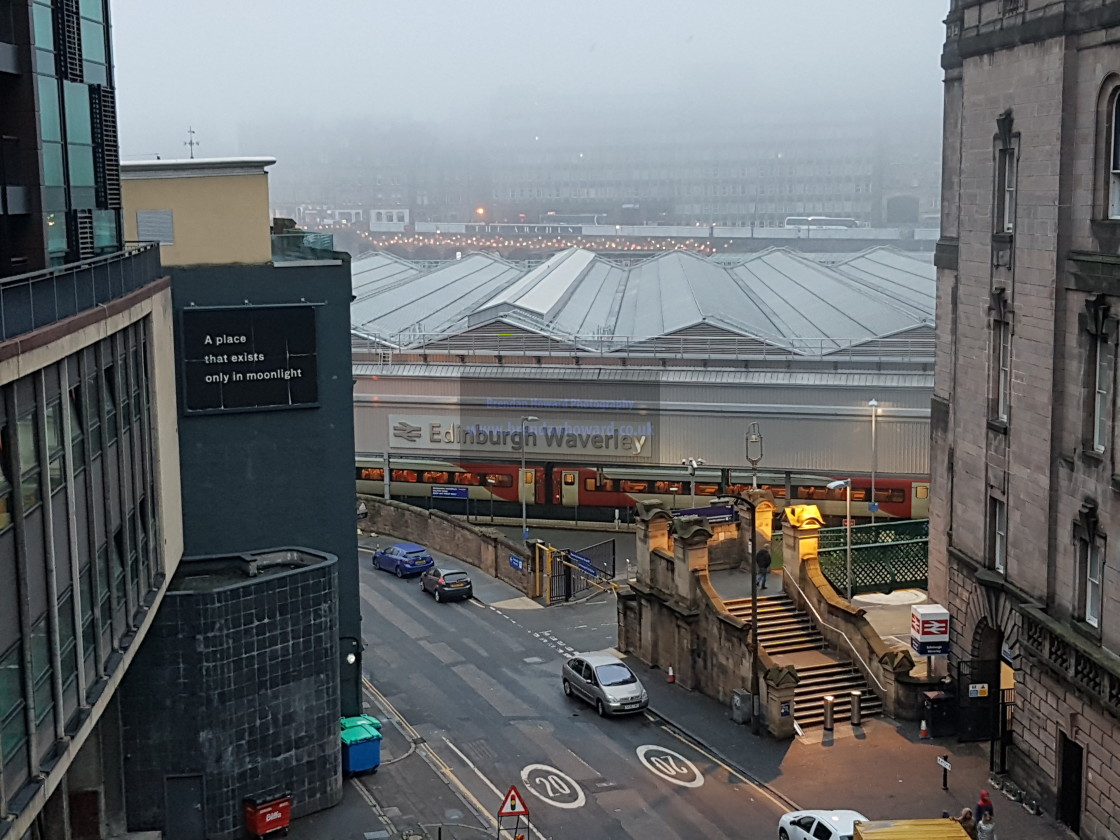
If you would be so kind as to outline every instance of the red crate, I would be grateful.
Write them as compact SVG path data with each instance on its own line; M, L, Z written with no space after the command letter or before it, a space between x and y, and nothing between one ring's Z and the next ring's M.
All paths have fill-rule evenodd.
M290 795L266 800L247 798L244 802L245 823L248 834L253 837L263 837L277 831L282 831L286 832L290 824L292 803Z

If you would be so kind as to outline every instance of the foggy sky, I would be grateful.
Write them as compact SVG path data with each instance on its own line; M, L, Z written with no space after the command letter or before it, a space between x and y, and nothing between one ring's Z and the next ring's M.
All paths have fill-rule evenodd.
M178 4L149 0L111 0L122 158L186 157L187 126L197 130L198 156L272 153L260 145L260 126L366 122L383 125L410 120L447 126L449 131L490 135L511 120L578 120L594 110L632 109L663 114L669 122L696 114L763 114L779 109L797 114L825 103L844 112L873 111L884 119L939 120L941 91L940 55L948 0L439 0L325 0L296 4L264 0L192 0ZM251 149L241 136L254 137Z

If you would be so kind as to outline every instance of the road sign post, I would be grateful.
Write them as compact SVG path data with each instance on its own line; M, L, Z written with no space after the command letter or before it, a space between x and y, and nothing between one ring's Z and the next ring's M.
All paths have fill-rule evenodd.
M497 812L500 836L502 831L511 831L515 837L524 836L520 831L522 827L529 828L529 810L526 802L515 785L511 785ZM512 821L512 825L507 821Z
M937 757L937 763L942 769L942 787L943 791L947 791L949 789L948 784L948 777L951 766L948 755L947 755Z

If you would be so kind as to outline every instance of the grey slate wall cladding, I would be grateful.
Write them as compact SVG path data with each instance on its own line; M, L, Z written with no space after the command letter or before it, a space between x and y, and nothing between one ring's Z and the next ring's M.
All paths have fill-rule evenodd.
M141 667L131 669L122 689L127 801L131 830L156 830L164 828L164 781L167 776L200 775L204 778L204 816L209 840L230 840L243 836L243 797L282 790L292 794L294 817L335 805L341 797L339 718L337 564L330 562L251 580L213 592L170 591L139 656Z
M342 587L339 602L339 636L352 640L362 639L357 580L357 548L354 515L354 418L350 336L350 264L292 266L205 266L173 269L172 296L177 319L185 307L253 306L316 304L318 407L179 417L185 556L213 556L235 554L276 545L300 545L336 556ZM346 715L361 712L361 646L355 647L358 663L343 666L342 709ZM182 371L178 371L179 399L183 406Z

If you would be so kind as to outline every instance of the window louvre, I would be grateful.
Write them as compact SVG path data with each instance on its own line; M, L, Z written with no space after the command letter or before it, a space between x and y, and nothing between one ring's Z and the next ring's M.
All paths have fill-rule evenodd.
M84 81L81 39L81 24L78 0L55 0L55 31L56 69L60 78L70 81L79 82Z
M90 93L94 151L95 180L97 207L104 209L115 209L121 206L120 168L115 101L115 93L110 89L96 85L90 87Z
M147 210L145 211L137 211L137 237L142 242L156 242L162 245L174 245L174 235L173 214L172 210Z

